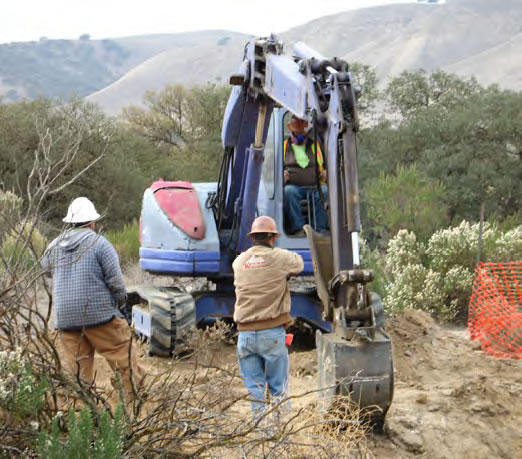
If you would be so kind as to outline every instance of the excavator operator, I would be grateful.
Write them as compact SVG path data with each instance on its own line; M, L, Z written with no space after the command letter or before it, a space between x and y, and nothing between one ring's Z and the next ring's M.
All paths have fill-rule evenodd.
M315 230L322 233L328 231L328 220L317 186L317 176L318 172L323 195L327 200L327 172L324 166L324 161L320 145L307 137L308 122L293 115L287 126L291 135L284 143L284 208L285 220L288 233L295 236L304 236L303 226L306 222L302 212L300 200L313 198L315 213L314 221L309 222Z

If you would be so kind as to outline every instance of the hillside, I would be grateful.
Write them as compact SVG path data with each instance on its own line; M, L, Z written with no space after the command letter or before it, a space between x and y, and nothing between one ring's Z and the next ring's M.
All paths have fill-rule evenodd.
M505 0L498 2L487 0L450 0L442 5L401 4L361 9L322 18L280 34L288 51L296 41L304 41L326 56L339 56L351 61L359 61L375 66L382 82L406 69L423 68L429 70L440 68L466 76L474 75L483 84L497 83L506 88L522 89L522 2L518 0ZM225 81L228 75L237 69L240 62L243 43L239 37L220 49L201 46L192 49L185 55L168 51L145 62L113 84L88 97L114 114L127 104L139 104L145 89L161 89L166 83L175 82L190 84Z
M26 98L35 98L39 96L53 97L86 96L109 85L146 60L167 50L183 54L190 53L190 49L200 46L211 49L220 43L225 42L237 34L225 31L203 31L177 34L163 34L99 40L92 40L86 35L77 40L48 40L43 38L38 41L0 44L0 94L6 101L14 101Z
M449 0L442 5L414 4L400 4L361 9L318 19L280 34L288 52L296 41L304 41L325 55L342 57L350 61L359 61L375 66L382 83L406 69L422 68L429 70L439 68L465 76L473 75L484 84L496 83L507 88L522 89L522 0ZM8 100L39 96L66 96L75 93L101 105L106 112L117 113L128 104L140 104L145 90L159 90L169 83L197 84L226 82L229 74L237 70L244 45L250 39L247 35L225 31L202 31L192 33L142 36L102 40L44 40L37 42L0 45L0 92Z
M169 83L180 83L188 85L202 83L216 83L227 84L227 77L236 70L241 61L244 45L249 39L247 35L232 34L230 38L224 37L216 44L200 43L189 48L176 48L165 51L149 59L136 67L113 84L89 96L89 100L99 104L107 111L111 113L118 113L122 107L132 104L139 104L146 90L161 90Z

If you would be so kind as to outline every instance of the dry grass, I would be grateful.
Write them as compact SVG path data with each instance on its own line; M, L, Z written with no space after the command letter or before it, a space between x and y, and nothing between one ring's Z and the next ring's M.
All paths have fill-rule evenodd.
M219 323L207 330L195 330L189 339L193 352L169 363L164 371L150 377L146 390L150 395L135 416L131 426L133 443L126 452L131 457L141 457L152 453L167 457L275 457L280 458L303 457L316 457L325 458L367 456L366 437L368 426L363 420L359 409L347 397L339 397L332 401L336 409L324 412L315 401L298 402L317 398L318 392L313 390L291 396L276 403L268 404L264 415L256 419L252 418L247 394L237 370L237 362L223 362L223 341L228 342L231 332L225 324ZM289 405L302 406L288 409Z

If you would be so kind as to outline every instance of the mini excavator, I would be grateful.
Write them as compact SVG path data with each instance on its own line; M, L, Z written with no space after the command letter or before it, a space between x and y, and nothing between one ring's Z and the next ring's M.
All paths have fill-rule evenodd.
M129 291L128 307L132 307L132 319L138 333L149 341L149 354L168 357L184 347L184 337L191 327L220 319L232 319L235 304L232 263L236 256L250 246L251 240L246 236L255 217L267 214L275 219L279 228L285 228L283 166L283 147L286 125L291 114L308 121L309 135L322 144L328 179L328 195L321 197L329 218L329 234L320 234L313 229L314 203L307 199L301 204L310 224L305 226L305 235L297 237L283 232L276 245L300 254L305 262L301 277L315 278L314 289L296 289L291 292L291 315L315 331L321 393L327 398L339 394L350 395L362 408L372 410L372 420L382 423L393 397L393 369L391 340L386 333L383 307L379 296L369 290L374 272L362 268L359 246L360 218L356 138L359 126L356 98L358 91L346 62L338 58L327 59L303 43L297 43L290 54L283 53L283 44L275 37L253 39L245 46L239 72L229 77L232 89L225 112L222 129L224 153L217 183L192 183L180 181L156 181L144 193L140 225L140 268L148 272L164 276L201 277L211 281L213 288L187 293L173 287L138 286Z

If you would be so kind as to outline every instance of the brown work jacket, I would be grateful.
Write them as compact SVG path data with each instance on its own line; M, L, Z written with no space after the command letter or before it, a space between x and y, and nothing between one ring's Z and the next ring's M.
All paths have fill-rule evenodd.
M234 279L236 298L234 319L238 326L238 330L259 330L273 328L290 322L290 292L288 286L288 276L300 273L305 266L301 256L290 251L278 248L273 248L261 245L256 245L239 255L233 263Z

